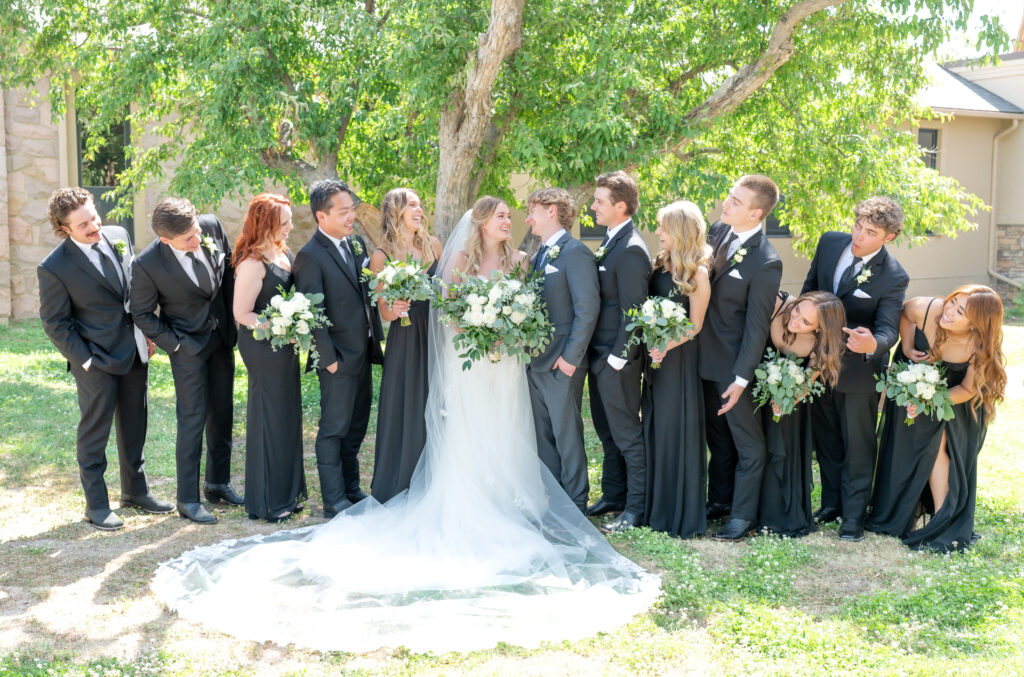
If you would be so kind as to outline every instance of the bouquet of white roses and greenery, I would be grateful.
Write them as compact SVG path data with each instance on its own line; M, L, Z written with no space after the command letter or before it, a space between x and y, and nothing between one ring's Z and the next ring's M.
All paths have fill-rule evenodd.
M283 346L291 345L297 356L307 350L315 369L319 356L313 341L312 330L324 326L332 326L322 308L317 305L323 301L323 294L303 294L292 289L286 292L280 284L277 288L280 293L272 298L268 307L258 315L256 326L252 329L253 337L257 340L269 340L274 351Z
M370 296L373 301L383 300L390 304L396 301L410 301L429 300L433 298L435 290L431 277L421 268L420 264L409 255L404 261L387 261L382 269L376 273L367 268L362 269L363 280L367 282L371 290ZM411 322L406 312L401 319L401 326L409 326Z
M918 413L935 417L939 421L954 419L954 414L947 382L940 367L926 363L899 362L891 365L884 377L875 376L877 380L876 391L885 393L886 397L895 401L898 406L916 406ZM907 416L906 425L914 424L914 418Z
M797 403L804 400L809 402L824 392L824 383L814 378L815 371L811 368L804 367L799 360L783 355L768 347L764 359L755 370L755 384L751 394L758 407L771 403L778 407L779 414L773 413L773 420L778 422L782 416L792 413Z
M499 360L501 352L522 359L537 355L548 345L554 329L548 318L545 304L540 293L542 281L539 277L523 282L515 278L495 273L489 281L472 278L448 287L445 295L437 295L435 303L445 319L459 329L453 338L454 347L463 350L459 356L464 359L463 369L471 368L472 362L488 355L493 363Z
M636 307L623 311L627 319L626 331L631 333L622 357L627 357L630 348L642 342L650 349L664 351L669 342L679 340L690 333L694 326L687 316L685 308L680 304L670 299L661 297L650 297L640 307ZM660 368L660 363L652 363L652 369Z

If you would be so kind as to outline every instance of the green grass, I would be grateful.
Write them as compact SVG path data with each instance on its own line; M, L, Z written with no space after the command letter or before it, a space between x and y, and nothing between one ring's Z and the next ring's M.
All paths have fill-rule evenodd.
M188 625L158 605L146 586L157 563L202 543L321 522L313 443L320 406L316 377L303 375L305 464L311 497L309 510L281 527L249 522L239 509L214 508L221 522L204 530L174 518L122 511L128 528L115 534L100 534L81 522L82 501L74 454L77 405L73 380L35 321L0 329L0 675L241 675L259 673L287 675L354 674L656 674L688 671L711 674L988 674L1004 676L1024 673L1024 456L1019 436L1024 422L1021 382L1017 383L992 426L980 460L976 530L984 537L968 553L944 555L911 552L892 538L870 535L859 545L838 542L834 525L799 540L760 536L736 545L701 538L682 541L643 528L612 537L615 548L663 576L663 594L656 607L617 632L531 650L510 646L463 654L412 654L402 649L362 655L314 652L246 642ZM174 492L174 393L168 362L161 354L150 369L150 407L146 465L157 494L169 498ZM246 377L239 359L235 392L234 483L243 486ZM1005 350L1018 382L1024 361L1024 326L1007 326ZM592 483L598 493L600 446L588 423L586 439ZM361 455L364 488L371 475L375 412ZM116 449L108 446L110 494L117 498Z

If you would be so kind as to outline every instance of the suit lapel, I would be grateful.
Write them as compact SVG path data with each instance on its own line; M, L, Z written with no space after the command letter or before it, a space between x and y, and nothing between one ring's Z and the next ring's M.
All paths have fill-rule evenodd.
M207 293L194 282L187 274L175 255L171 250L171 246L161 242L158 247L164 260L165 267L179 282L198 293L204 297L208 297Z
M85 253L67 237L64 244L72 260L88 275L95 281L101 284L112 293L116 296L122 297L123 291L114 289L111 284L102 273L99 272Z
M314 236L318 241L327 251L329 255L335 262L355 288L361 291L359 283L354 277L351 265L346 265L337 246L318 229Z
M101 236L114 253L114 255L122 274L123 292L123 297L126 301L128 297L128 291L129 276L125 259L118 250L112 243L105 233L101 233Z
M871 271L871 277L863 284L867 285L874 276L874 269L884 262L887 252L883 246L875 256L871 258L868 262L863 264L857 276L851 277L847 284L839 286L836 296L840 298L848 294L861 286L856 279L867 270Z
M737 252L744 249L747 251L744 260L749 256L753 250L759 248L764 240L764 231L762 230L743 243L737 248ZM714 276L712 284L727 276L730 270L737 267L740 263L734 262L734 257L726 259L720 273ZM727 238L723 238L719 246L726 251L721 252L723 256L727 256L728 252L725 246Z
M622 225L620 229L615 235L613 239L611 239L606 247L605 259L618 244L625 239L632 233L633 227L632 219L631 219Z
M852 240L852 236L845 235L837 241L838 246L835 250L828 252L827 258L822 262L824 265L821 270L827 279L820 281L819 287L826 290L832 290L834 283L838 265L843 253ZM836 292L841 292L841 289L837 289ZM837 296L842 296L842 294L837 294Z

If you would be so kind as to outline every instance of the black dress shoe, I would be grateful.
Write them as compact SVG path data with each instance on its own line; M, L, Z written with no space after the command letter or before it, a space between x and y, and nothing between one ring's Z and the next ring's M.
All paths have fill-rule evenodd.
M204 483L204 497L211 503L217 504L222 500L227 503L233 505L244 505L244 498L235 492L229 483L220 484Z
M813 518L816 523L825 524L836 521L841 515L839 509L831 507L823 507L813 513Z
M109 531L114 531L122 529L124 525L123 520L108 508L90 509L85 509L85 520L98 530Z
M624 510L624 505L619 503L615 503L603 497L585 511L587 516L595 517L614 512L620 512Z
M858 542L864 539L864 528L859 520L843 520L838 533L839 539L851 542Z
M609 533L622 532L640 526L641 522L641 516L632 512L624 511L616 518L601 527L601 531Z
M354 504L346 498L330 506L325 505L323 511L325 517L331 519L341 512L347 509Z
M368 494L358 488L354 491L346 494L345 498L353 504L357 503L367 498Z
M737 518L733 518L728 520L721 530L714 534L713 539L735 541L741 540L751 533L754 528L754 522Z
M121 495L120 502L122 507L129 507L138 509L148 513L157 514L171 513L175 507L169 502L157 498L151 493L147 492L146 494L137 496Z
M706 509L706 519L721 519L729 516L731 512L731 504L727 504L714 502L708 502Z
M176 506L179 516L199 524L211 524L217 522L217 518L206 510L201 503L177 503Z

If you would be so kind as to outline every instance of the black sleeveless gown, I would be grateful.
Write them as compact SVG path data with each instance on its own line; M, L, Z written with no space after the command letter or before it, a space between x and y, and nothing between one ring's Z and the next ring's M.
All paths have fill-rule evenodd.
M906 408L897 406L893 400L887 399L883 411L876 476L870 511L865 527L869 531L897 536L910 548L944 552L967 549L978 537L974 531L974 521L977 475L977 461L987 430L984 412L979 408L975 417L969 401L953 406L954 420L940 421L918 414L912 427L905 424ZM949 457L949 491L943 504L936 512L929 486L929 477L937 458L944 431L947 437L946 451ZM961 384L969 366L968 362L957 363L943 362L948 388ZM931 348L921 328L915 328L914 345L916 350L927 352ZM919 513L919 507L932 516L922 528L914 529ZM897 346L896 361L908 361Z
M429 322L429 301L413 301L409 310L410 326L402 326L399 321L391 322L388 331L378 405L374 469L371 487L372 496L382 504L407 489L426 440L426 431L424 414L428 392L427 341ZM436 259L426 272L434 276L437 267Z
M813 483L812 466L813 443L808 402L799 402L792 412L775 423L770 405L762 406L759 412L765 436L767 451L767 458L762 480L758 512L758 527L771 533L791 537L802 537L817 530L812 516L811 493ZM779 292L784 305L790 294ZM777 313L772 316L773 322Z
M251 517L266 519L294 510L297 504L307 498L307 494L302 457L302 406L298 357L290 346L274 351L269 341L254 339L250 330L243 328L238 332L238 348L248 371L245 474L245 508ZM264 262L265 274L262 287L255 303L254 312L262 313L277 293L278 284L287 291L293 284L292 273L272 263ZM289 261L295 260L289 251Z
M645 370L641 405L647 463L647 480L645 522L651 528L683 539L704 534L706 529L706 438L702 386L697 372L699 355L696 341L691 340L667 353L659 369L653 370L648 362ZM649 295L666 297L680 303L689 311L689 297L679 293L668 269L659 269L653 272L649 285Z

